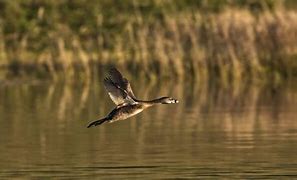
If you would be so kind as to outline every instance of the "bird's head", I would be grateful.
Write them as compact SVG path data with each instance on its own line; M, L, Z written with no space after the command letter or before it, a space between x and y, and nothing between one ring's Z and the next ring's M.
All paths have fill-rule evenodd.
M176 99L169 97L162 97L161 99L160 97L160 102L163 104L169 104L178 103L180 102Z

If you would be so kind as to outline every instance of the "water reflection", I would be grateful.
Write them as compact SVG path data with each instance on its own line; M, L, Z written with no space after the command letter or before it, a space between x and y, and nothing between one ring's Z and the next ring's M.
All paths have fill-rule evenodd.
M198 83L188 83L177 85L173 82L166 81L161 84L149 83L133 80L134 93L141 99L151 99L159 96L168 95L176 97L181 101L179 105L165 105L151 108L136 116L127 120L89 129L85 127L90 120L105 116L114 106L100 83L71 84L67 83L47 83L12 85L0 86L0 143L0 177L4 178L13 177L45 177L54 175L58 177L127 177L157 177L161 178L172 177L248 177L259 176L264 178L296 175L297 157L294 148L297 144L296 99L297 91L292 87L271 88L267 87L245 86L229 88L213 85L202 85Z

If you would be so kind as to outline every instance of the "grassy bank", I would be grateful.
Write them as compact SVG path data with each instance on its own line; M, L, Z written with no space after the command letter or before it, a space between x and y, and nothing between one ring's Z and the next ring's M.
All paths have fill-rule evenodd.
M201 80L217 79L226 82L239 82L244 79L264 79L275 80L286 79L297 75L297 12L286 9L281 1L262 1L262 3L237 3L241 2L254 2L252 1L227 1L215 1L211 4L204 1L185 1L181 5L180 1L167 1L163 0L147 1L125 1L118 3L111 1L97 0L48 2L44 1L19 1L0 2L1 17L0 24L0 65L3 77L9 77L21 75L31 75L56 79L62 76L71 79L77 77L90 78L101 70L103 66L115 65L120 68L129 70L135 74L153 79L159 77L197 78Z

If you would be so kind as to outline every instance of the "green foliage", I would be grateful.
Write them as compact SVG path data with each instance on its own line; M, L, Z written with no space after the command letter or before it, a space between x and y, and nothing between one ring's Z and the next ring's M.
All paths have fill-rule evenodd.
M43 0L16 0L12 1L6 0L2 0L0 3L0 17L3 22L4 32L6 34L21 33L21 34L30 32L33 29L37 27L44 28L48 30L55 30L59 24L65 25L76 33L80 33L81 28L83 27L88 29L89 33L95 33L98 26L98 16L103 16L104 22L107 25L119 23L128 19L134 16L153 16L158 17L164 13L168 14L191 10L192 11L202 10L211 12L220 10L224 8L232 6L243 7L253 7L273 9L275 5L282 1L265 0L261 1L251 0L214 0L210 1L202 0L152 0L120 0L64 0L57 1Z

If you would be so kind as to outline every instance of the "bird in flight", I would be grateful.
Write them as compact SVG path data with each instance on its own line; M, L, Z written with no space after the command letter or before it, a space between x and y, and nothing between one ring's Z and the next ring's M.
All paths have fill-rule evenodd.
M137 114L141 112L145 109L154 105L159 104L167 104L178 103L178 100L170 97L163 97L148 101L138 100L135 96L133 92L130 84L128 80L124 77L122 75L116 68L111 68L109 71L109 75L104 80L104 86L109 95L112 100L117 106L105 117L101 119L91 122L87 127L89 128L95 126L100 125L104 123L109 122L109 123L121 120L124 120Z

